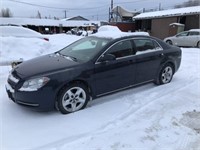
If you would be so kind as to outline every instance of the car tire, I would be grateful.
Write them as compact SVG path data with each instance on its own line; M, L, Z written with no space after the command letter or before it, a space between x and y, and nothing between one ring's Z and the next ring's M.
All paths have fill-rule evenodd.
M170 83L173 77L174 71L173 66L171 64L167 64L165 65L161 68L161 69L159 73L156 82L155 80L155 84L160 85Z
M84 84L80 83L74 83L64 88L60 93L58 97L58 99L56 103L56 107L62 114L66 114L71 113L77 111L78 111L85 108L88 102L90 97L89 94L87 87Z
M170 44L168 45L173 45L172 41L171 40L167 40L166 43Z
M197 44L197 48L200 48L200 41L198 41Z

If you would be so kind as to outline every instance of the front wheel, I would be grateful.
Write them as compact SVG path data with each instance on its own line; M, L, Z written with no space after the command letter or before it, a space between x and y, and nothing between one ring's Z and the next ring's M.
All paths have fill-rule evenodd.
M173 77L174 72L173 69L172 65L170 64L166 64L161 70L159 74L158 78L156 82L156 84L160 85L170 83Z
M76 84L71 84L71 85L66 87L59 95L57 103L57 107L59 111L63 114L71 113L85 108L89 100L89 95L87 87L82 84L78 84L74 83Z

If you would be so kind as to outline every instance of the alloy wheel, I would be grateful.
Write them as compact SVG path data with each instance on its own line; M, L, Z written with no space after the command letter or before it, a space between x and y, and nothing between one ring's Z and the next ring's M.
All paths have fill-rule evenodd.
M69 112L73 112L78 110L81 109L84 104L85 104L86 100L86 92L80 87L73 87L68 90L66 92L63 96L62 100L62 104L64 109Z
M164 84L169 83L171 80L173 75L173 71L172 67L168 66L162 71L161 79Z

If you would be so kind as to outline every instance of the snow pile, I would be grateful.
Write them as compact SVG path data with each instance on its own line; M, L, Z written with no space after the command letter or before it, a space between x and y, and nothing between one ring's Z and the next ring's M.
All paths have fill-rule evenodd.
M43 38L42 34L39 33L35 31L31 30L30 29L19 26L0 26L0 36L7 36L22 37L34 37Z
M105 38L111 38L113 39L123 37L134 35L140 35L149 36L149 33L147 32L122 32L119 28L115 26L105 25L106 26L102 26L99 28L97 33L90 35L93 36Z
M71 36L64 34L59 34L55 35L50 35L48 36L50 40L49 42L47 41L36 38L27 38L7 37L0 37L0 63L7 61L18 60L21 58L22 58L25 60L31 59L35 57L55 52L63 48L73 42L81 38L82 37L76 36Z
M145 36L149 36L149 33L147 32L119 32L107 31L104 31L100 32L90 35L93 36L104 38L110 38L114 39L124 37L133 35L138 36L136 35L140 36L139 35Z
M108 31L117 32L121 32L121 30L116 26L105 25L100 27L99 26L98 32Z

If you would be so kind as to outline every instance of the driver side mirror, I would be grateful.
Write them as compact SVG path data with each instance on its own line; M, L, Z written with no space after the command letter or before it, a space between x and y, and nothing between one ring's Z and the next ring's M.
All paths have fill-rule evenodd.
M99 60L99 62L104 62L116 60L116 57L114 55L110 54L106 54L102 56L101 56Z

